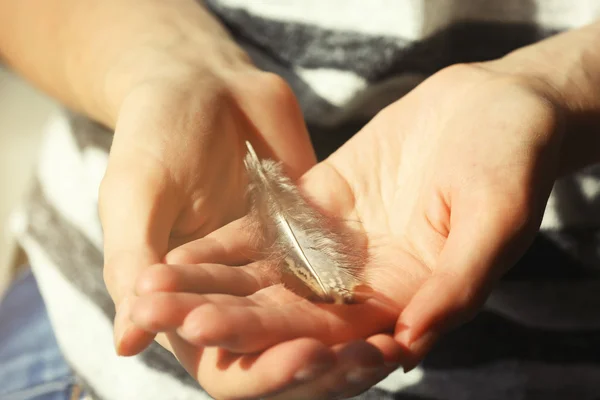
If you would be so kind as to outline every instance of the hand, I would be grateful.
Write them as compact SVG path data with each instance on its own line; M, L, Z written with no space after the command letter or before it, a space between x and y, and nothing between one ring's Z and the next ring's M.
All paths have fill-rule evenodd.
M402 99L385 109L363 130L327 160L315 167L300 179L301 189L321 211L339 219L360 221L368 243L369 260L364 269L370 286L388 301L369 301L362 305L341 306L312 304L280 286L271 286L254 263L233 269L216 269L207 265L185 266L197 262L243 265L250 240L225 228L208 237L173 250L166 260L173 266L155 268L140 277L138 291L145 294L136 301L130 318L137 324L151 331L176 331L179 337L202 350L214 347L238 353L276 350L276 346L308 336L330 346L392 330L407 354L397 356L408 370L422 358L441 334L474 316L494 283L525 251L539 226L546 201L558 170L561 139L561 110L550 91L539 82L493 71L485 66L456 66L438 73ZM213 286L231 295L205 295ZM384 357L390 351L375 344L374 348ZM313 387L323 391L324 382L317 380ZM254 284L239 290L245 280ZM204 384L201 372L197 378ZM201 357L196 365L204 365Z
M231 342L224 347L215 347L205 340L200 347L183 338L177 333L185 317L204 300L213 301L220 305L250 306L263 304L273 306L280 304L284 312L288 309L296 311L303 306L293 303L302 301L310 315L287 315L297 328L304 321L311 325L318 316L314 314L311 304L278 286L270 286L269 276L260 265L254 264L241 267L228 267L224 263L235 265L245 261L244 256L249 248L247 238L240 234L240 221L236 221L198 241L200 247L188 255L183 246L167 254L167 260L191 257L199 257L213 264L173 265L157 264L143 271L137 285L137 292L142 296L133 303L132 316L137 325L151 332L166 332L175 355L188 372L216 399L308 399L312 400L346 398L360 393L398 368L403 360L403 350L390 334L375 334L366 338L330 345L308 336L323 329L323 323L305 327L306 338L297 330L298 338L283 341L263 351L252 352L242 340L240 348L234 343L238 334L263 334L268 343L274 343L286 333L273 327L224 318L236 326L213 324L217 340L221 328L228 332ZM341 318L338 322L332 317L330 329L348 329L351 335L360 337L348 323L354 322L350 313L374 314L365 323L365 331L374 330L369 323L376 325L395 320L394 306L375 300L359 308L330 309ZM193 319L202 325L205 316Z
M315 158L299 107L291 90L280 77L256 70L236 48L225 56L213 53L210 65L192 55L169 54L135 57L157 67L141 69L144 74L126 89L111 87L113 93L126 93L119 112L107 170L100 189L100 210L105 242L105 281L117 307L115 323L115 338L118 354L134 355L149 344L155 336L132 326L126 318L137 276L144 268L161 261L170 248L201 237L242 215L244 211L245 175L242 161L245 150L244 140L252 140L263 155L282 160L291 175L298 177L315 163ZM232 45L225 42L218 48L225 52ZM122 78L113 80L129 84L130 79ZM159 337L161 343L168 348L168 343Z

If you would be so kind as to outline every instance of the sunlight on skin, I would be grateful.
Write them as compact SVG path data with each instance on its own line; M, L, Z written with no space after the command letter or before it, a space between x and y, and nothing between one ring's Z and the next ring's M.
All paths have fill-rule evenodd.
M337 344L348 344L382 332L392 335L402 350L397 360L406 370L415 367L441 334L474 316L495 280L521 256L537 230L554 177L558 141L552 139L557 127L556 112L539 92L519 81L478 68L459 66L438 74L380 113L366 127L329 158L306 173L298 182L300 190L321 213L358 229L358 244L365 244L368 256L362 273L376 297L360 304L342 306L309 302L278 284L277 274L247 260L256 251L239 221L172 251L166 258L172 269L162 268L170 277L139 275L138 295L129 317L138 326L153 332L175 332L189 344L197 345L197 351L218 348L239 352L274 351L277 346L310 336L335 354ZM195 275L208 282L223 295L202 285L189 289ZM377 344L369 344L387 360L388 353ZM247 293L241 293L237 283L250 282ZM242 265L236 268L211 266L205 263ZM149 281L171 281L163 286ZM279 389L293 387L291 380ZM338 384L328 382L324 391ZM332 369L343 372L343 365ZM178 274L187 278L173 278Z

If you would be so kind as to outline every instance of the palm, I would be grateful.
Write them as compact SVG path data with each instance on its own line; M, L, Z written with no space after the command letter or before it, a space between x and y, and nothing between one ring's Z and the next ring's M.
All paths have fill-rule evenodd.
M299 183L303 191L324 214L346 221L358 221L359 232L367 239L368 261L364 267L366 281L376 294L373 299L357 305L329 305L312 303L265 278L265 271L253 264L234 269L212 265L174 266L142 280L142 292L155 293L142 298L134 315L138 324L159 331L177 329L178 334L189 343L199 346L219 346L228 358L232 353L256 352L300 338L312 337L329 346L385 332L397 332L404 323L409 326L413 339L420 339L420 334L433 333L408 351L419 359L435 335L438 323L464 319L484 297L487 285L520 254L535 231L553 179L555 148L548 139L556 128L555 116L545 103L527 91L510 85L506 88L475 77L471 85L452 85L458 80L456 74L449 79L435 78L384 111L340 150L303 176ZM174 250L166 260L178 264L212 263L244 265L242 254L247 254L248 241L229 227L191 245ZM152 310L169 309L172 315L165 319ZM481 108L481 104L496 104L495 108ZM347 222L355 229L357 222Z
M361 223L369 242L370 261L365 265L365 275L369 285L377 294L372 300L356 305L337 305L312 303L273 281L273 277L258 264L244 264L243 255L248 253L247 242L238 233L236 243L231 242L231 229L235 230L235 223L191 244L173 251L166 259L181 265L158 266L147 271L138 285L138 292L153 294L141 297L133 311L134 321L145 329L156 332L177 330L177 335L168 335L172 349L187 370L208 390L218 398L224 388L215 387L215 382L236 379L248 397L268 394L294 383L293 373L323 352L323 344L329 346L370 338L381 332L392 333L401 310L430 274L430 269L413 255L401 236L389 231L388 224ZM323 212L348 221L363 220L368 213L371 221L386 221L388 209L376 206L372 209L361 209L349 203L361 195L348 191L349 183L325 163L316 168L303 178L302 189L321 198L336 199L320 205ZM398 363L398 354L387 354L382 356ZM211 263L242 264L238 269ZM340 367L347 370L353 366L350 362ZM346 193L341 197L331 197L332 193ZM316 193L328 187L329 193ZM313 390L309 398L318 398ZM378 336L376 340L385 342L385 338ZM185 265L192 263L205 262L200 265ZM283 398L295 398L288 393Z
M261 75L256 83L239 83L246 96L254 96L252 106L241 96L237 98L223 90L212 92L192 87L143 87L131 93L122 108L103 190L112 203L123 203L123 196L114 196L115 186L127 185L130 191L138 191L155 201L149 205L149 230L169 236L172 248L204 235L243 215L244 207L245 175L243 160L245 139L254 141L263 155L282 159L294 174L299 174L311 165L313 155L302 124L298 123L297 106L292 96L284 99L278 92L285 92L284 88L274 87L270 81L264 82ZM285 137L287 143L273 136L281 117L294 121L293 132ZM280 112L274 117L267 118L255 109L260 107L271 109L276 104ZM116 205L106 204L107 209L120 208ZM131 206L124 209L139 208L139 203ZM260 98L254 94L258 89L262 92ZM167 138L164 130L156 128L168 127ZM148 196L150 189L159 192ZM118 135L123 130L128 135Z
M140 272L148 266L163 260L168 250L203 236L242 215L244 210L245 173L243 168L244 140L252 140L260 154L282 160L291 175L299 176L314 164L314 155L298 106L291 90L280 78L262 72L250 71L226 82L217 79L190 82L188 76L181 82L154 82L142 85L131 92L121 108L107 170L100 192L100 211L104 233L105 263L104 273L107 287L118 308L115 323L117 351L124 355L137 354L153 340L154 335L133 327L127 317L130 298L134 297L133 288ZM285 136L281 134L283 125L288 127ZM212 90L205 89L208 83Z

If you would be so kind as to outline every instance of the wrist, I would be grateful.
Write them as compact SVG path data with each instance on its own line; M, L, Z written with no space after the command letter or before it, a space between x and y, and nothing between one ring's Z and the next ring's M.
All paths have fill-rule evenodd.
M166 2L162 0L110 0L99 3L85 1L61 0L73 3L69 8L69 24L64 24L56 36L64 39L58 48L56 73L41 76L46 80L53 77L45 86L69 106L83 112L112 128L124 100L134 88L146 82L154 81L181 80L181 75L206 71L215 73L250 64L246 55L233 41L219 21L196 0L173 0Z
M600 136L598 132L600 125L600 97L597 92L600 85L600 53L596 44L600 36L600 24L595 24L578 30L564 33L530 46L515 51L500 59L480 64L496 72L509 75L518 79L548 100L558 109L563 123L564 139L562 140L560 174L567 174L600 161Z
M111 68L104 83L102 96L105 100L104 106L110 121L114 123L125 99L133 92L142 87L170 88L204 86L205 91L209 81L212 89L213 84L222 82L223 78L228 75L255 69L244 54L234 44L226 43L221 44L205 42L201 43L178 44L176 48L167 49L163 48L143 48L129 53Z
M108 71L100 89L102 93L97 97L103 100L101 108L110 126L114 127L120 110L126 98L134 91L142 87L153 86L159 88L165 88L188 87L223 81L226 76L257 70L244 51L227 38L203 37L196 37L174 41L170 43L162 37L162 43L151 45L144 45L126 52Z

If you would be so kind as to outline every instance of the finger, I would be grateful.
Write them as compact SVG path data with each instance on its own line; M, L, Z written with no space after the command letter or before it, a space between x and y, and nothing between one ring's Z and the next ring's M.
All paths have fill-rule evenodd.
M156 264L141 272L136 285L136 294L143 295L158 292L172 292L205 294L216 293L228 294L234 296L248 296L266 287L272 283L272 279L269 279L261 269L252 265L241 267L233 267L217 264L180 265Z
M302 338L279 344L259 354L243 355L238 355L216 348L204 348L199 351L197 347L193 346L171 334L169 338L181 363L214 398L262 398L296 385L316 379L323 373L331 369L335 363L335 356L331 349L314 339Z
M432 276L428 278L411 300L400 316L396 329L396 339L413 353L416 362L421 359L441 334L472 318L483 304L489 292L491 285L524 250L527 244L522 237L529 224L526 213L514 211L520 209L513 203L506 208L500 209L492 207L472 206L454 211L450 233ZM490 204L488 201L480 204Z
M259 156L266 156L278 160L282 160L286 174L294 181L316 164L316 157L304 119L304 116L293 92L287 83L278 75L270 74L271 80L266 86L263 80L248 80L243 83L249 86L256 86L253 90L254 96L240 98L241 104L246 111L248 115L253 115L253 122L260 135L253 139L253 143Z
M233 305L215 301L205 303L191 311L178 331L181 337L198 346L219 346L234 352L254 352L262 350L279 343L301 337L314 337L329 345L367 336L374 333L391 329L397 316L396 310L374 298L360 304L347 305L315 304L294 294L281 286L271 286L247 298L256 305Z
M337 362L334 368L321 375L318 379L290 389L271 398L273 400L284 399L288 400L301 399L336 399L347 398L359 394L387 375L388 368L384 366L384 359L381 353L376 347L364 340L357 340L345 344L334 346Z
M131 302L129 318L137 327L149 332L167 332L174 331L183 325L184 321L192 311L201 306L213 302L226 306L248 307L255 306L252 301L244 297L240 297L224 295L199 295L188 293L154 293L136 298ZM207 319L204 323L210 324L212 322Z
M132 297L139 272L145 268L160 261L166 250L170 228L175 217L176 203L167 195L168 187L160 172L155 170L150 166L112 163L104 179L100 192L100 213L104 234L104 253L105 257L104 272L105 283L112 298L115 303L117 312L114 329L116 350L120 355L130 355L138 353L151 343L153 335L141 331L128 322L128 304L125 300Z
M333 346L338 361L334 367L323 374L323 378L293 387L276 395L271 399L315 399L319 398L332 399L337 395L338 398L348 398L360 394L380 381L395 370L405 361L403 349L394 339L391 335L383 334L376 334L366 340L367 345L359 341L350 344Z
M391 335L383 334L378 334L368 338L365 342L357 341L348 345L334 346L337 351L338 361L336 369L329 372L330 377L324 378L323 382L314 382L301 390L308 394L318 392L322 385L327 387L324 398L337 398L344 399L359 395L373 386L393 372L405 361L405 354L402 348Z
M211 233L205 237L182 245L170 251L165 258L166 263L171 264L222 264L230 266L235 266L247 264L250 260L254 259L257 253L256 241L251 230L247 228L248 223L246 219L242 218L234 221Z
M367 341L369 343L379 350L383 357L385 366L392 372L408 361L407 355L403 348L394 338L391 334L378 333L368 338Z

